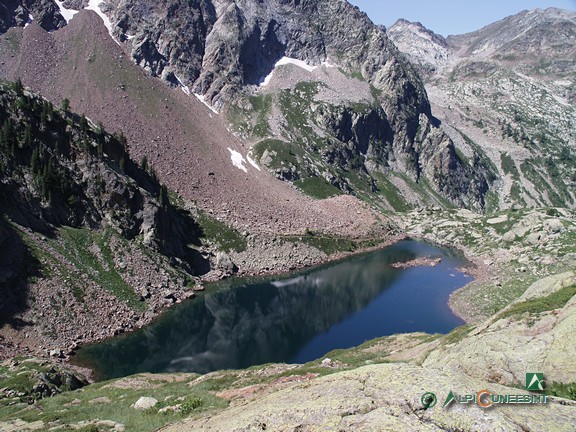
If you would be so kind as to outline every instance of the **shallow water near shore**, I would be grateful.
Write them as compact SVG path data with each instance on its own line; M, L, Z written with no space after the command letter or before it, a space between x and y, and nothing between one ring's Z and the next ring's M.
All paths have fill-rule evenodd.
M204 373L221 369L237 369L270 362L302 363L319 358L334 349L353 347L376 337L411 332L446 333L465 322L453 314L448 305L449 294L473 280L456 269L468 263L462 256L452 251L412 240L404 240L386 248L286 276L263 279L233 279L209 286L205 295L176 306L145 328L80 349L73 362L92 368L98 380L124 376L140 372L193 372ZM391 263L408 261L425 256L443 259L436 267L392 268Z

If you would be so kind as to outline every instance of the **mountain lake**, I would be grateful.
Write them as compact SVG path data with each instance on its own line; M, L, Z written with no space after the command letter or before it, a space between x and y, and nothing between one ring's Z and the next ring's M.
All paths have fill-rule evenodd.
M474 280L457 269L468 263L460 253L413 240L404 240L383 249L350 257L343 260L283 276L260 278L234 278L209 285L206 292L170 309L144 328L80 349L73 362L93 369L97 380L114 378L142 372L192 372L203 373L223 369L237 369L270 362L303 363L320 358L332 350L353 347L375 338L392 334L413 332L446 333L465 322L452 313L448 305L450 293ZM393 268L391 264L415 259L420 257L441 258L439 265L402 268Z

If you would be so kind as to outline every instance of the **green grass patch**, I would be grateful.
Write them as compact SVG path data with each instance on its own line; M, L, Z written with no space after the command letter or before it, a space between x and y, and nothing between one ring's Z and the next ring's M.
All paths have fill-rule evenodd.
M484 282L480 284L473 284L462 288L454 293L457 299L462 296L466 299L466 303L470 304L473 309L486 318L492 316L500 311L522 295L530 285L538 279L534 274L521 274L513 275L499 284L489 281ZM508 271L512 272L515 268L511 267Z
M296 87L294 91L288 90L282 90L278 96L278 104L288 124L290 130L296 135L307 141L310 146L319 139L310 124L310 120L314 117L311 114L311 106L314 105L314 97L321 83L311 82L301 82ZM325 109L330 109L330 105L323 105Z
M375 101L375 102L380 100L380 98L382 95L383 91L374 86L375 85L370 84L370 87L371 93Z
M35 379L36 373L28 370L22 370L15 374L5 375L4 374L4 378L0 379L0 382L3 388L11 389L17 392L25 393L29 392L37 380ZM0 398L0 405L3 405L3 402Z
M202 237L218 245L223 251L232 251L241 252L246 250L247 244L246 239L236 230L206 213L201 211L199 213L198 222L202 229L203 234Z
M139 297L132 288L123 279L115 267L114 258L110 245L110 241L113 235L112 230L106 230L102 232L67 227L63 227L59 231L61 242L53 241L52 245L56 250L70 261L75 264L78 270L85 274L96 283L114 294L118 299L127 303L135 310L144 310L147 306L139 301ZM73 290L74 296L82 298L84 294L78 287L77 292ZM99 254L93 252L97 247Z
M498 319L503 319L509 317L518 318L527 313L530 314L536 314L564 307L569 300L576 294L576 285L572 285L561 289L546 296L524 301L513 305L498 316Z
M548 395L559 397L567 399L576 400L576 382L568 383L563 383L553 382L552 384L548 384L545 393Z
M267 150L271 160L267 165L268 168L276 169L284 167L293 166L299 167L302 163L305 152L301 146L297 144L289 143L284 141L272 139L268 139L258 142L253 148L253 153L259 161Z
M190 378L177 382L161 382L159 387L145 388L133 388L129 387L119 388L110 387L111 382L99 383L88 386L78 391L66 392L54 397L41 400L36 405L42 409L29 409L27 404L19 404L8 407L0 407L0 418L7 420L18 418L30 422L41 420L46 424L68 426L76 425L80 422L103 420L113 421L124 425L127 431L140 431L145 432L157 430L167 424L175 422L185 417L201 412L218 410L227 407L227 402L211 394L205 387L204 383L190 386L190 382L197 376L190 374ZM152 397L159 401L155 407L144 411L140 411L130 407L142 396ZM181 405L180 411L168 411L164 413L158 412L162 407ZM98 398L108 398L109 402L90 402ZM76 403L70 404L75 399ZM147 379L152 383L153 379Z
M21 42L21 36L15 33L11 33L4 36L4 40L5 40L12 51L16 51L19 50Z
M501 167L504 173L508 175L508 174L512 176L515 180L520 180L520 174L511 156L508 153L502 152L500 153L501 163Z
M539 191L541 195L546 192L552 205L556 207L563 207L566 205L566 201L560 197L556 191L550 186L549 181L542 176L533 165L540 165L542 161L538 159L530 159L521 163L520 168L526 178L535 186L537 191Z
M514 182L511 187L510 194L510 196L514 202L525 206L526 204L525 200L522 197L522 190L518 184L518 183Z
M271 94L267 94L265 95L251 96L249 100L253 108L252 114L253 118L253 126L251 131L254 136L264 137L269 135L270 131L268 122L269 114L271 110L273 98Z
M451 344L455 344L459 342L465 338L475 327L471 325L463 325L456 328L449 333L443 337L442 341L443 341L445 345Z
M485 203L484 207L487 214L491 214L499 209L499 198L497 192L492 189L491 189L486 193L485 198Z
M463 132L461 130L457 129L458 132L469 146L479 155L483 162L487 164L488 168L494 173L498 172L497 168L490 158L487 155L481 147L477 144L467 135Z
M304 193L314 198L323 199L338 195L342 193L339 189L332 185L322 178L318 177L310 177L301 179L294 182L294 185L300 189Z
M406 201L401 195L395 185L384 175L380 173L373 173L373 177L377 180L377 186L380 192L393 209L400 212L404 211L408 211L410 207Z
M66 369L60 370L54 370L52 364L40 360L30 359L12 359L11 362L18 361L19 363L10 367L4 366L0 366L0 388L14 391L19 393L18 399L22 402L27 401L27 396L33 394L33 387L39 380L40 373L50 378L57 372L62 375L62 372L67 372ZM0 407L7 407L14 403L14 399L10 398L6 398L2 392L0 392ZM54 387L58 387L62 390L69 390L69 386L64 385Z
M360 81L366 82L364 81L366 81L364 77L360 71L355 70L350 73L349 76Z
M380 343L386 339L385 337L363 343L362 345L352 349L338 349L330 352L323 356L323 358L328 358L333 361L337 361L345 364L349 368L357 368L369 364L386 363L387 361L383 359L389 354L385 349L371 351L369 348Z
M404 181L411 189L419 195L423 202L435 204L437 203L443 207L448 209L454 207L454 205L444 197L434 190L426 178L421 177L417 183L405 174L401 172L394 172L393 174Z
M461 150L457 147L455 147L455 151L457 156L462 162L465 165L469 165L469 161L468 159Z
M318 93L320 87L326 87L325 83L314 81L299 81L295 87L295 91L301 95L302 97L311 98Z
M231 388L232 388L239 378L234 372L228 372L226 371L219 375L212 377L202 382L201 387L207 391L216 392ZM254 369L260 368L257 365Z

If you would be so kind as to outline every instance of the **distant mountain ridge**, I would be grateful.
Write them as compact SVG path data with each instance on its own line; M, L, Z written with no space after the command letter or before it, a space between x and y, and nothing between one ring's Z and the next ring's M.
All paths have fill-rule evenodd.
M487 199L493 202L492 207L552 205L573 207L576 203L574 156L576 149L576 112L574 107L576 98L576 12L552 8L521 12L468 34L449 37L445 39L431 37L430 32L419 24L400 21L388 30L390 37L423 74L434 114L442 120L444 128L465 154L479 147L491 160L498 177L494 194Z

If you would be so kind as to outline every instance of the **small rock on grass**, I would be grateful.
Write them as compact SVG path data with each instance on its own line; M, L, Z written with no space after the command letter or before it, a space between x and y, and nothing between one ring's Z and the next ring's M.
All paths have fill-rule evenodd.
M132 408L140 410L145 410L153 407L159 402L155 399L150 397L140 397L137 402L132 405Z

